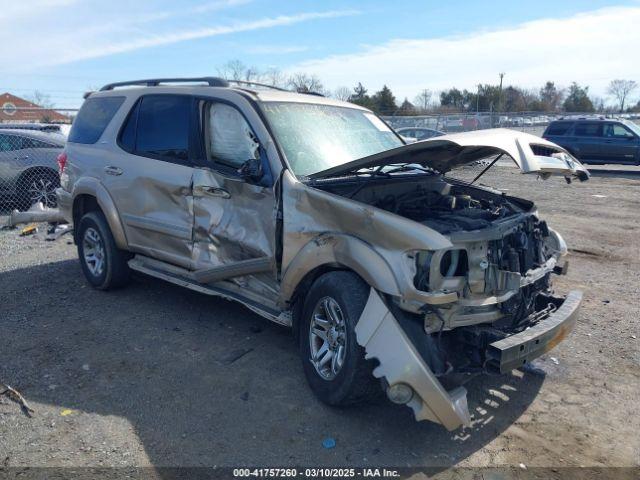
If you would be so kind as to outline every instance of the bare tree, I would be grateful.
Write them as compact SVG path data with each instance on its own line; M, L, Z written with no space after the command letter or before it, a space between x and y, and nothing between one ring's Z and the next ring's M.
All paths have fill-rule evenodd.
M414 98L414 103L417 108L423 111L427 111L431 104L431 100L433 93L430 89L424 89Z
M635 81L631 80L615 79L610 82L607 92L616 98L620 106L620 111L621 113L624 109L625 102L632 91L636 89L638 85Z
M30 102L40 107L47 108L51 108L55 106L54 102L51 101L50 95L44 93L38 90L34 90L33 94L26 96L26 99Z
M272 67L263 72L260 76L260 81L266 84L276 87L282 88L286 87L287 81L285 76L278 68Z
M289 77L288 84L289 87L298 92L307 92L324 93L324 88L320 79L315 75L311 75L304 73L297 73Z
M343 86L336 88L331 95L332 97L342 101L348 101L351 96L352 93L350 88L348 87Z

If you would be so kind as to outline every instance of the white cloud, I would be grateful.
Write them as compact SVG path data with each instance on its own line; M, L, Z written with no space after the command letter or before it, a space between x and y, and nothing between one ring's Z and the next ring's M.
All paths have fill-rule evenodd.
M7 22L7 27L0 30L0 44L14 46L0 51L0 63L12 66L12 71L16 73L33 71L40 67L60 65L148 48L217 36L290 25L321 19L341 17L358 14L356 10L336 10L283 15L252 20L231 22L227 24L195 28L184 21L194 20L201 25L208 20L202 17L203 13L248 3L251 0L218 0L180 11L139 13L124 21L112 12L106 11L92 15L85 15L80 11L68 11L77 15L75 19L70 15L57 21L53 18L30 16L26 18L19 18L24 12L15 10L11 12L13 22ZM69 3L75 0L40 0L41 3ZM171 20L174 25L168 26L163 20ZM30 33L35 30L40 34L36 38ZM184 16L178 26L174 20Z
M302 71L317 74L328 87L334 88L341 85L354 85L359 81L372 91L387 83L400 100L406 96L411 99L421 89L441 90L452 87L475 89L478 83L498 83L498 72L506 72L505 83L528 87L539 87L548 79L565 86L574 81L591 86L591 92L604 96L609 80L616 78L628 78L640 81L640 65L637 61L637 48L640 43L640 7L612 7L584 13L563 19L545 19L519 24L510 29L482 31L463 36L425 39L395 39L378 46L366 46L359 52L306 61L291 67L289 71Z

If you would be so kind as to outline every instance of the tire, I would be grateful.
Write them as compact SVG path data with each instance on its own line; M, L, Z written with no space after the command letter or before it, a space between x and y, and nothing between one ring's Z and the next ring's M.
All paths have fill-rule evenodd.
M365 360L365 351L356 341L355 327L368 299L370 288L362 279L352 272L338 271L324 274L313 283L305 299L302 311L299 342L300 353L306 378L314 394L324 403L335 406L342 406L369 400L382 391L372 374L372 370L376 363L372 360ZM312 321L317 333L323 329L324 337L311 332ZM320 328L318 318L327 324ZM326 314L327 310L331 310L334 316ZM313 356L317 355L318 361L314 363ZM320 367L320 360L325 360L325 364ZM342 321L332 322L336 317ZM333 324L335 328L331 329L328 324ZM324 359L329 354L329 360ZM328 350L324 348L326 342Z
M130 276L130 270L127 262L132 256L127 252L117 248L112 234L103 213L98 211L94 211L86 214L80 219L77 236L77 244L78 254L83 272L88 282L95 288L101 290L108 290L124 286L128 283Z
M17 186L18 190L19 206L19 210L27 210L36 203L41 202L46 207L52 208L57 206L57 199L55 193L55 189L60 186L60 181L59 176L56 172L46 169L41 169L37 171L28 172L24 177L20 179Z

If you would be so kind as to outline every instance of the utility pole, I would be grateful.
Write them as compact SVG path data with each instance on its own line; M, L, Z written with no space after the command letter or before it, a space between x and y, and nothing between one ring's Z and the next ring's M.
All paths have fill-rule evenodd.
M502 109L502 92L503 82L503 78L505 74L506 73L502 72L500 73L499 74L500 79L499 90L499 101L498 110L501 111Z

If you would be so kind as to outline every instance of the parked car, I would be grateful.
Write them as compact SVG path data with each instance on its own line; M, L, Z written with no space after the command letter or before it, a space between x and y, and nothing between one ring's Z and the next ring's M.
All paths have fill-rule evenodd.
M420 127L406 127L402 128L396 129L396 132L400 135L406 140L409 139L409 142L419 141L438 136L444 135L445 133L435 129Z
M523 172L546 178L555 175L588 179L585 168L562 148L533 135L499 129L440 136L408 145L369 109L320 96L238 86L217 78L189 79L189 86L157 79L107 85L87 98L76 118L64 153L60 158L62 186L58 190L60 210L72 224L82 269L89 284L103 291L126 285L131 269L207 294L237 300L267 319L293 328L308 383L319 399L333 406L361 401L382 385L390 400L413 408L416 419L438 422L451 430L470 421L463 382L480 372L508 372L548 351L566 336L576 321L582 293L573 291L565 298L551 294L551 275L564 273L567 247L562 237L538 217L533 202L444 176L447 172L488 156L509 155Z
M35 203L41 202L44 206L52 207L56 205L55 189L60 185L58 172L57 157L63 150L65 141L62 136L34 130L0 129L0 196L17 202L20 209L26 209Z
M13 122L11 123L0 123L0 129L26 130L30 130L48 132L61 133L61 127L59 124L37 123L25 123Z
M577 118L562 119L551 122L543 134L544 138L561 145L575 157L586 163L603 164L607 163L640 165L640 126L628 120L591 117Z

